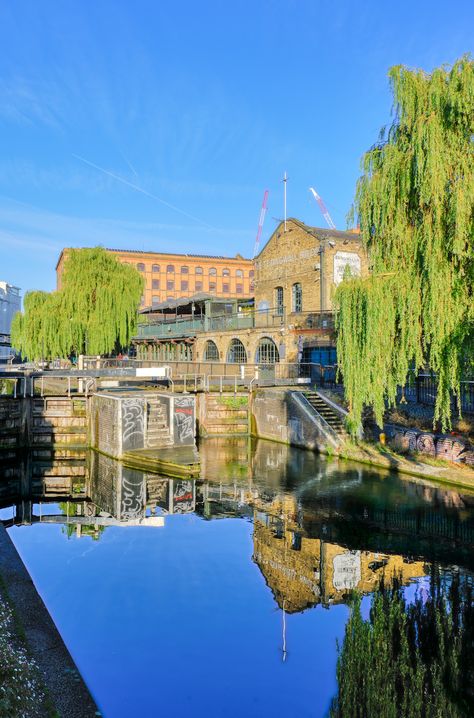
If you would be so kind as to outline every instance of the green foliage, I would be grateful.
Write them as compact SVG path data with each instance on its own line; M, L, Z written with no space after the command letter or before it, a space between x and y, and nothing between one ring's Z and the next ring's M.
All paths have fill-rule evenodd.
M430 597L418 593L413 603L408 604L397 581L392 588L383 587L373 596L369 620L362 619L359 597L355 597L337 665L338 693L333 701L330 714L332 718L365 718L369 716L416 718L458 718L473 714L474 707L472 681L474 666L472 647L474 636L474 616L472 587L467 583L461 584L458 577L454 577L450 585L442 584L438 573L432 572Z
M388 132L382 130L379 142L364 156L352 214L358 216L372 274L369 278L348 278L339 285L335 297L337 311L338 355L351 414L359 425L364 404L373 407L378 425L382 425L385 406L395 404L397 385L404 384L410 372L426 366L437 374L438 388L434 419L447 428L451 422L451 392L458 396L461 371L473 366L474 338L474 62L465 56L451 68L442 67L429 74L399 66L391 69L390 76L394 99L394 120Z
M17 313L13 320L11 329L12 345L31 360L59 358L66 358L72 353L106 354L118 349L127 347L135 330L137 310L143 290L143 279L136 269L120 262L103 248L77 249L70 250L65 261L62 290L50 293L35 291L25 294L24 313Z
M248 397L244 396L245 397L226 397L220 398L219 403L229 409L236 409L236 410L248 407Z

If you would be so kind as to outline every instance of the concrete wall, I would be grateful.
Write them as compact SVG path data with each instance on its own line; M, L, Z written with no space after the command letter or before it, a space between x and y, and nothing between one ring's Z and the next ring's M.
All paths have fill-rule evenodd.
M91 446L115 458L120 458L127 452L140 449L174 446L193 446L195 442L196 424L195 397L191 395L177 395L160 392L137 392L124 390L113 392L103 392L93 395L91 406Z
M322 451L337 447L338 443L325 429L322 423L319 423L311 408L306 406L305 400L301 396L301 392L266 388L265 390L259 389L254 392L251 406L252 420L252 433L258 437L282 442L293 446Z

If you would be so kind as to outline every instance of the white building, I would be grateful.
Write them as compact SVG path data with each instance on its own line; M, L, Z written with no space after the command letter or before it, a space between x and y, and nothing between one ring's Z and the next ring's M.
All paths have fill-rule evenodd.
M21 305L20 288L11 285L4 281L0 281L0 361L4 360L12 354L10 343L10 330L12 319L16 312L21 310Z

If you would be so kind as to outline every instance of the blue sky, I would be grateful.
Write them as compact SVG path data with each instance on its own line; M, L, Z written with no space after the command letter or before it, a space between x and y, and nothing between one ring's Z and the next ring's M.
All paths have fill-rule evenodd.
M268 237L283 214L282 172L288 171L288 214L319 227L325 223L307 188L313 184L325 201L338 228L345 228L345 217L352 200L361 154L375 141L380 127L390 119L391 99L386 75L389 66L401 63L429 70L473 50L474 4L468 0L455 0L447 5L437 0L390 3L308 0L162 1L20 0L0 4L0 278L26 289L54 289L56 260L62 247L103 245L110 247L252 256L263 190L271 190L263 240Z

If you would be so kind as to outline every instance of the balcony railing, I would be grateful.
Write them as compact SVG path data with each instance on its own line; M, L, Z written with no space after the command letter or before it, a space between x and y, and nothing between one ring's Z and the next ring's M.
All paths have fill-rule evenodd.
M290 329L332 331L334 327L334 315L329 312L294 312L286 313L284 307L279 307L212 316L206 316L164 319L159 321L154 317L150 317L147 323L140 323L138 327L137 338L154 338L158 339L186 337L194 336L202 332L231 331L253 328L259 329L286 326Z

